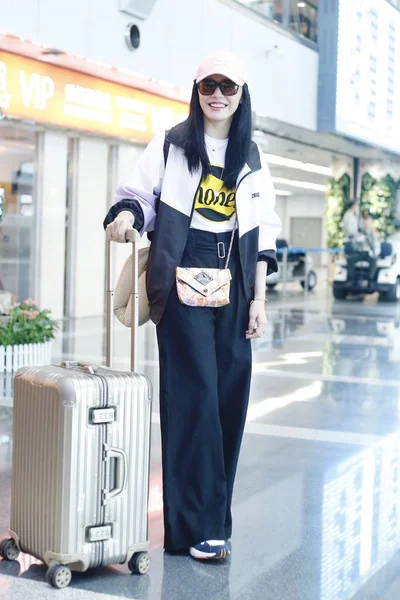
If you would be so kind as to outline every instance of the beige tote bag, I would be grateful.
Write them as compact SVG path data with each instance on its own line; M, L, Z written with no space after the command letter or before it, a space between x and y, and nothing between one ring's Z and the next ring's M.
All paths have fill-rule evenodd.
M114 295L114 313L120 322L127 327L131 327L132 317L132 301L131 297L133 288L132 275L132 262L133 258L131 254L126 260L123 266L116 285ZM138 255L139 295L139 327L150 320L150 310L146 287L146 272L150 247L139 249Z

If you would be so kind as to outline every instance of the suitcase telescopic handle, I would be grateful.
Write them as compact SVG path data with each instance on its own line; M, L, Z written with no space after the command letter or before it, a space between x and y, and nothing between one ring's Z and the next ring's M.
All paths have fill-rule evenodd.
M126 242L132 243L132 254L133 258L132 263L133 267L132 272L133 285L132 290L132 298L131 302L132 310L131 335L131 371L137 372L137 342L139 323L139 293L138 270L138 244L141 238L139 232L134 229L129 229L126 233ZM114 280L112 270L111 241L107 241L106 264L106 283L107 287L106 304L106 366L111 367L113 354L113 314Z
M114 457L117 461L116 482L116 486L113 490L105 491L103 497L103 504L105 505L117 499L125 490L127 485L128 471L128 462L126 453L122 449L114 448L106 448L105 458L108 460Z

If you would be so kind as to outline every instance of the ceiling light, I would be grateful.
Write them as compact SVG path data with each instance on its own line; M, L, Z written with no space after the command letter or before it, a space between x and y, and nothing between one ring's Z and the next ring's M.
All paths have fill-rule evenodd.
M275 189L275 192L277 196L293 196L293 192L287 191L285 190Z
M290 159L284 157L271 154L265 154L267 162L274 165L286 167L327 176L332 176L332 168L314 164L310 163L305 163L298 160Z
M298 2L297 5L300 8L304 8L306 7L306 3L301 1L302 2Z
M304 181L300 181L279 177L272 177L273 182L278 184L285 185L292 187L300 188L305 189L323 192L326 192L327 186L319 184L315 184L311 182Z

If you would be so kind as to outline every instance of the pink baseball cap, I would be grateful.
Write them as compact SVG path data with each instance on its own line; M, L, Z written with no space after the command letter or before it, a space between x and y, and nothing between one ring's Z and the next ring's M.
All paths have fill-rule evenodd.
M196 84L214 74L222 75L234 82L236 84L242 86L247 82L247 77L246 68L243 62L236 56L228 52L220 51L208 55L203 60L200 65L196 75Z

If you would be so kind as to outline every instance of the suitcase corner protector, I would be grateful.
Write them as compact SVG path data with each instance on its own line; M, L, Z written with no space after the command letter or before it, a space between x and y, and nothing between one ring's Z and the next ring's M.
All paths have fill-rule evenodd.
M74 384L69 378L65 378L57 380L57 387L59 388L60 396L62 400L63 407L73 407L76 403L76 392Z

